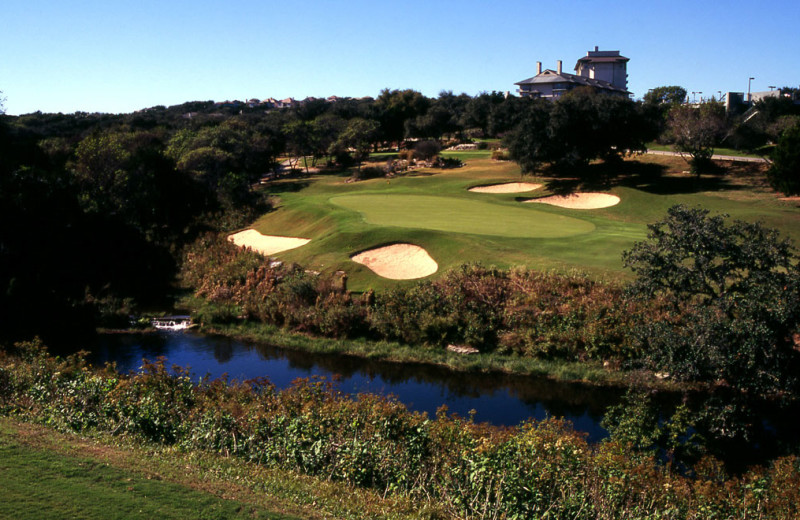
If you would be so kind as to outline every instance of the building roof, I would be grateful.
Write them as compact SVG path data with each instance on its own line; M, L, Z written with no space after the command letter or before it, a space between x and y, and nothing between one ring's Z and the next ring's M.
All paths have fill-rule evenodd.
M555 71L548 69L533 77L514 83L517 85L528 85L558 83L570 83L582 86L588 86L600 89L614 91L627 94L627 90L615 86L608 82L567 73L563 73L559 74Z
M578 59L578 63L583 62L593 62L597 63L606 62L625 62L630 61L629 58L622 56L609 56L599 57L585 56Z
M619 51L599 51L597 45L594 51L588 51L586 56L579 58L576 63L574 70L578 71L582 64L599 63L623 63L630 61L628 57L621 56Z

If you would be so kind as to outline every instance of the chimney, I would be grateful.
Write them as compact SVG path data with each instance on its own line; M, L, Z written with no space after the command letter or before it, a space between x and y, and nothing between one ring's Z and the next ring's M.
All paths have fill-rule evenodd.
M599 48L598 46L595 46L594 51L597 52L598 52Z
M536 75L541 74L542 70L542 63L541 61L537 61L536 64L537 66L536 71Z
M562 62L563 61L559 60L557 62L557 74L561 75L562 73Z

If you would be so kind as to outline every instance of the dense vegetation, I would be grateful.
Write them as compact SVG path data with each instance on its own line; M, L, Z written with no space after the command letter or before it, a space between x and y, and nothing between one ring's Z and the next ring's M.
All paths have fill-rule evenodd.
M377 98L324 100L311 98L290 108L268 110L258 104L196 102L170 107L158 106L131 114L29 114L17 117L0 115L0 310L11 325L1 332L7 338L25 338L36 332L42 316L49 318L54 339L66 329L89 332L96 324L121 324L132 309L158 305L169 292L183 246L208 229L232 229L249 222L269 209L268 199L252 185L276 173L279 159L301 169L321 162L335 170L358 164L353 176L360 178L396 171L399 163L417 159L430 162L442 145L466 142L476 138L505 136L511 155L528 172L546 163L571 168L579 176L598 170L576 168L597 157L610 162L626 153L644 149L645 143L657 136L702 160L715 145L723 144L752 149L768 141L774 142L797 123L797 109L788 98L769 98L758 103L749 114L721 114L713 102L696 109L674 103L675 87L665 87L641 103L579 89L552 103L486 92L473 97L445 92L430 99L413 90L383 90ZM778 162L770 177L780 189L792 190L794 146L789 132L780 148ZM369 150L414 147L413 157L401 149L400 160L378 169L359 167ZM685 132L676 125L679 120L687 124Z
M394 401L367 395L352 399L340 394L323 381L300 381L287 390L277 391L267 382L228 383L222 380L194 382L181 369L167 370L162 362L147 364L142 374L121 376L111 368L98 371L87 368L79 355L63 359L49 357L39 344L27 343L0 357L0 412L46 423L66 431L99 431L189 450L203 449L265 466L283 468L435 504L429 515L467 518L538 517L582 519L615 518L792 518L798 515L800 466L796 457L777 459L767 468L758 468L736 477L729 476L713 458L704 458L687 477L668 459L659 459L649 446L638 414L617 416L611 429L618 434L594 447L563 422L553 419L500 430L442 413L434 419L409 411ZM677 441L684 424L676 417L665 426ZM669 453L676 454L682 443L674 441Z
M378 292L352 295L335 278L310 274L298 266L277 265L249 250L240 250L222 238L207 236L189 248L183 270L184 283L194 288L197 296L211 303L198 316L208 323L234 321L240 317L313 334L339 338L364 336L438 348L451 344L466 344L482 351L550 359L615 361L666 373L677 380L723 382L759 396L795 390L798 357L793 338L800 324L800 272L795 249L772 230L738 221L728 226L721 216L709 216L708 211L675 206L664 220L652 225L649 239L625 254L625 261L639 276L627 290L619 284L594 281L585 276L548 273L518 269L507 271L472 264L446 273L438 279Z
M797 109L783 100L761 102L752 114L723 114L712 104L698 108L676 105L672 87L642 104L578 90L553 103L487 94L472 97L444 92L433 100L413 91L383 91L377 99L313 100L282 110L206 102L154 108L128 115L42 114L0 118L0 342L17 355L0 354L0 409L72 430L95 429L177 446L197 446L364 487L436 501L452 515L477 517L549 515L558 518L794 516L798 462L793 457L730 480L715 462L675 458L689 425L675 418L673 428L646 428L623 414L614 421L615 439L594 448L558 420L500 431L443 415L435 420L412 414L396 403L364 395L354 402L317 383L305 383L280 393L267 384L192 383L184 372L170 373L158 362L136 377L89 370L77 356L66 361L51 359L35 345L7 346L38 333L54 340L105 325L125 324L132 309L165 304L177 274L201 301L196 317L209 324L251 320L327 337L388 339L431 349L460 344L510 356L604 362L613 367L659 371L663 377L731 388L731 399L709 407L705 433L747 438L754 397L793 398L797 392L800 273L796 251L773 231L759 225L727 222L700 209L674 207L624 259L638 277L630 288L580 275L467 265L430 280L377 292L349 293L341 278L310 273L298 265L277 265L252 252L235 248L216 232L238 228L272 208L268 193L252 186L278 173L280 161L301 170L323 163L329 172L348 171L357 179L386 173L386 169L360 166L371 150L388 150L402 161L432 160L443 145L505 135L510 154L526 172L546 165L581 176L592 159L613 163L657 137L690 154L699 175L715 147L725 142L748 150L780 138L770 179L777 188L793 193L797 152ZM653 444L669 447L665 466L655 455ZM672 444L650 442L658 429ZM386 168L394 174L393 154Z

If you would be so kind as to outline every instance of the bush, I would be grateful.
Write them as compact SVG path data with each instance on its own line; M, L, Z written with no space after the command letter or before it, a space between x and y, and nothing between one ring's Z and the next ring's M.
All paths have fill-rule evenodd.
M368 315L369 324L379 337L398 340L408 343L444 346L450 343L467 344L485 351L496 350L528 356L569 359L627 359L637 355L627 334L632 314L648 312L643 304L634 310L633 303L625 300L619 287L594 282L577 275L566 276L525 270L504 271L472 265L450 271L438 280L395 289L377 295Z
M544 518L582 520L621 518L797 518L800 508L800 461L797 457L780 458L765 468L755 468L738 477L727 476L717 461L708 457L687 471L693 478L662 463L635 445L641 438L647 443L649 427L658 424L655 416L649 425L633 415L613 423L617 438L592 446L564 420L552 419L505 428L495 428L438 412L435 419L408 410L394 399L362 394L350 398L322 379L299 380L280 392L263 379L240 384L219 380L191 384L182 369L166 370L163 360L145 365L144 373L129 375L91 369L76 355L65 360L49 357L37 344L19 346L21 356L0 355L0 383L5 410L67 430L78 431L89 429L189 450L205 451L372 489L378 493L436 502L449 516L461 518ZM671 428L674 421L656 428Z
M456 157L441 157L440 155L434 165L436 167L445 169L454 168L459 168L463 166L462 160Z
M366 180L368 179L384 177L386 174L382 167L370 166L368 167L363 167L354 171L352 177L357 180Z
M508 151L504 150L494 150L492 153L491 159L494 160L503 161L507 161L511 160L511 157Z
M773 162L767 173L767 179L773 188L789 196L800 195L800 123L783 133L772 155Z
M661 318L654 320L651 315L639 321L634 333L653 369L670 373L675 378L684 380L725 381L737 388L758 394L767 394L796 388L796 370L800 361L791 337L800 329L800 272L797 253L788 240L781 239L776 230L740 221L727 224L723 216L709 216L709 210L687 208L681 205L670 208L665 219L649 226L648 241L638 243L623 255L624 264L638 276L630 288L635 293L661 305Z
M296 330L335 337L357 335L366 330L365 313L359 301L355 300L345 291L341 281L332 280L336 275L316 276L295 265L289 266L270 263L266 258L248 249L239 248L220 236L207 235L188 248L182 268L182 281L193 288L196 296L211 303L199 306L198 317L203 322L231 322L239 316Z
M424 140L416 143L414 147L414 158L425 161L430 161L440 153L441 147L437 141L431 140Z

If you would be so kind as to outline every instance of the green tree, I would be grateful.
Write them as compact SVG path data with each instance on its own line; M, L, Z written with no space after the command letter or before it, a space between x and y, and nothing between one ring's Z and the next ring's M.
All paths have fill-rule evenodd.
M773 188L787 195L796 195L800 194L800 124L799 124L785 131L781 137L772 155L773 162L767 173L767 177Z
M494 104L491 108L488 121L488 135L495 137L502 136L516 127L519 123L522 114L530 100L529 98L518 97L514 96L507 96L502 103Z
M308 173L308 166L306 157L313 155L315 148L315 139L313 123L309 121L296 120L287 124L283 130L286 137L287 150L295 159L295 165L299 162L300 158L304 158L304 165Z
M379 125L374 121L358 118L349 121L337 140L332 146L332 151L339 150L352 150L360 172L361 163L369 154L372 144L375 140L379 131Z
M552 140L548 133L548 127L553 104L545 100L532 100L524 109L521 114L519 123L515 129L504 137L504 141L509 150L510 157L519 164L523 173L535 174L544 162L548 161L552 156L550 151Z
M667 127L673 139L675 149L690 156L689 163L693 172L699 175L710 167L714 149L725 135L726 127L724 106L720 103L708 102L698 106L688 105L679 105L672 108L668 115Z
M345 120L334 114L330 113L325 113L313 120L311 129L313 148L314 146L312 165L316 165L317 161L330 153L332 147L347 124Z
M406 122L426 113L430 105L430 100L419 92L410 89L402 90L394 90L384 89L375 101L374 106L380 126L383 139L398 143L406 137Z
M519 163L524 172L534 172L542 162L549 162L559 166L575 167L585 166L591 159L600 158L614 160L625 154L644 150L646 141L654 136L656 127L646 112L629 99L597 93L589 89L576 89L554 102L544 100L526 101L521 106L518 126L506 139L511 156ZM582 168L573 173L580 175L590 171Z
M489 135L489 130L490 118L493 108L503 103L504 97L502 93L494 91L490 93L482 92L477 95L466 104L462 122L465 128L480 129L481 133L485 136Z
M245 118L232 118L220 124L204 127L197 131L187 129L177 132L170 141L166 151L167 155L176 162L178 170L190 174L204 185L210 196L216 198L218 203L228 207L240 207L254 204L257 197L249 187L274 166L277 154L283 147L283 138L275 136L276 131L267 125L259 126ZM306 127L311 123L299 122Z
M780 237L777 231L756 224L737 221L727 225L724 216L710 216L707 210L677 205L669 209L665 219L649 226L648 238L623 254L623 263L638 276L630 287L634 294L661 302L663 314L659 320L648 318L639 325L635 333L648 357L651 368L669 373L677 379L714 381L723 380L738 388L760 394L795 388L798 357L792 338L800 326L800 273L797 253L789 241Z
M683 87L677 86L661 86L649 90L643 99L645 103L656 104L678 105L684 102L687 97L687 91Z

